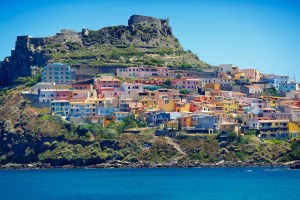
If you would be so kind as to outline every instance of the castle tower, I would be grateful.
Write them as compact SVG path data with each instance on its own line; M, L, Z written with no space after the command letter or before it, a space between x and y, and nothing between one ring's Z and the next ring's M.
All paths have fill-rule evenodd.
M82 35L83 37L87 37L89 34L89 32L87 28L85 27L83 27L82 30Z

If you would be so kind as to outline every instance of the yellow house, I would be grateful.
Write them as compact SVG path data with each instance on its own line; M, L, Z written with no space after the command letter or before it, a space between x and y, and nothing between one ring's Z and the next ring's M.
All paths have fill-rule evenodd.
M205 89L211 89L216 90L220 90L220 84L216 83L208 83L205 85Z
M178 124L179 124L177 120L172 120L174 121L169 121L164 124L162 124L161 123L160 128L162 131L165 127L166 128L170 130L178 130Z
M139 103L140 101L143 105L145 109L149 109L151 110L158 109L158 103L156 99L144 98L146 99L139 100Z
M237 80L245 80L245 73L241 72L237 72L239 73L234 74L234 78L232 79Z
M236 102L230 101L226 101L226 100L222 102L223 106L223 111L226 112L235 112L237 111L239 107L238 108L238 103Z
M175 103L175 111L178 112L189 112L190 104L189 103L177 102L179 103Z
M270 97L264 96L266 97L263 97L264 102L266 103L268 107L276 107L277 105L277 100L276 99L278 98L274 97Z
M289 130L289 134L291 141L299 140L300 138L300 124L295 122L289 122L288 125Z
M239 134L240 132L240 125L237 123L227 122L223 122L220 126L220 130L222 131L231 132L235 132L233 133Z
M170 112L174 111L174 107L175 103L181 102L180 101L180 99L171 99L159 98L158 101L158 105L159 109L164 110L166 112Z

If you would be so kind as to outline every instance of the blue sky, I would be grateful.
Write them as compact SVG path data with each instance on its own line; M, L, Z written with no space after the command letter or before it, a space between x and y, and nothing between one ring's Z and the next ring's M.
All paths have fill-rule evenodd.
M154 0L144 1L112 0L108 1L96 0L30 0L1 0L0 24L1 30L0 45L0 60L9 55L11 50L14 46L17 35L29 35L40 37L53 35L63 28L80 31L82 27L96 30L106 26L119 25L126 25L130 15L137 14L146 15L161 18L169 17L173 32L186 50L191 50L195 53L204 61L214 65L226 63L236 64L242 68L254 67L265 73L275 73L295 76L298 80L300 76L300 28L300 0L254 0L250 1L242 0L200 0L196 1L190 0Z

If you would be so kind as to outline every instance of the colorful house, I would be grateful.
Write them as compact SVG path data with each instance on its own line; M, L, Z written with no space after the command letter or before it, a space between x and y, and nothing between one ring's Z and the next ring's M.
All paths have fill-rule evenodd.
M300 126L299 122L289 122L288 124L289 132L289 136L292 141L299 141L300 139Z
M120 88L121 82L119 79L111 77L112 78L96 78L94 82L94 86L97 92L97 93L101 93L101 91L107 88Z
M74 81L75 81L75 70L73 69L71 69L70 65L62 63L52 63L43 68L42 75L42 82L47 82L66 83L70 83Z
M169 113L162 111L148 111L149 115L148 114L147 124L151 126L161 126L159 125L164 124L168 122L169 120L170 122L170 113Z
M239 73L235 73L233 79L236 80L246 80L245 74L242 72L237 72Z
M68 117L70 113L70 102L67 100L57 100L55 101L51 101L50 105L50 109L52 114L54 113L61 116Z
M230 133L228 132L233 132L237 134L241 133L240 132L240 124L231 122L222 122L220 126L220 130L221 132L225 132Z
M185 130L189 127L191 127L192 117L190 115L186 115L179 118L179 126L181 130Z
M138 101L141 102L143 106L144 109L150 109L148 110L158 109L158 101L155 99L148 98L144 98Z
M73 101L75 102L70 102L70 118L78 118L93 117L98 116L98 108L96 103L94 102L77 102Z
M178 89L179 89L196 90L197 90L197 89L202 87L202 81L199 79L183 78L179 78L181 79L174 79L171 81L171 85Z
M260 131L260 136L258 136L262 139L287 139L289 136L288 131L289 133L289 126L288 128L289 122L289 120L268 120L253 119L249 120L249 128L251 129L255 129Z
M114 116L115 122L122 122L123 118L124 118L130 115L130 113L128 112L114 112Z
M175 102L174 109L177 113L178 112L189 112L190 104L189 103L177 102L176 104Z
M249 85L247 86L241 86L241 92L246 94L249 95L261 95L263 91L262 88L257 85Z
M159 98L158 101L158 108L167 112L171 112L175 110L175 103L179 103L182 101L179 99L173 99L163 98Z
M251 69L241 69L241 72L243 72L245 77L249 79L250 79L251 82L256 82L260 81L261 75L261 73L257 70L253 68Z
M142 78L156 76L168 76L168 71L169 71L167 67L146 67L142 66L140 67L134 67L122 68L118 68L116 72L117 76L124 77L135 77Z
M237 112L239 107L238 106L238 102L234 102L233 100L224 100L222 103L224 113L225 112Z
M133 91L142 91L144 90L144 86L142 84L136 83L128 83L124 82L126 83L121 84L121 89L126 93L124 94L129 94Z

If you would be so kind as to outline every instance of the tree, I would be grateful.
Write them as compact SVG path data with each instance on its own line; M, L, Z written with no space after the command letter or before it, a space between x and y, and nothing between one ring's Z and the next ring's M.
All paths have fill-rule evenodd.
M129 115L131 116L124 117L122 121L124 124L124 129L133 128L139 127L138 126L138 124L135 118L134 119L134 115Z
M111 139L109 140L114 139L117 137L117 131L113 129L103 129L102 132L103 139Z
M182 89L178 92L180 92L180 94L185 94L183 95L189 94L189 91L186 89Z
M111 122L105 127L108 129L113 129L119 134L120 134L124 131L125 127L124 123L122 122Z
M238 137L236 133L232 132L229 132L227 138L228 143L230 143L234 142L237 138Z
M176 79L180 79L181 77L180 73L179 75L178 73L175 77Z
M267 94L271 96L275 96L275 97L279 96L279 95L275 87L271 87L273 88L268 89Z
M171 80L167 79L164 83L165 86L171 86Z

